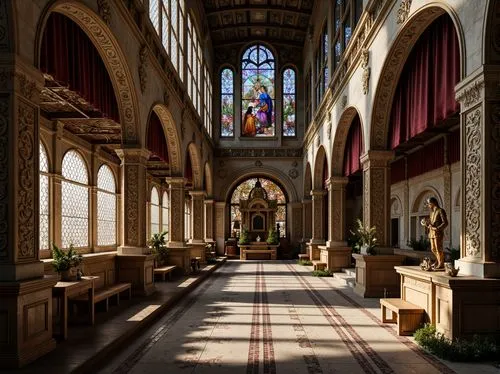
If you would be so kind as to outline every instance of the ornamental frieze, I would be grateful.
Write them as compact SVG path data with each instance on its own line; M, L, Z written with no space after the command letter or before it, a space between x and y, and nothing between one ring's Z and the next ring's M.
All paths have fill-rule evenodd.
M220 148L215 150L216 157L239 157L243 158L262 157L302 157L302 148Z

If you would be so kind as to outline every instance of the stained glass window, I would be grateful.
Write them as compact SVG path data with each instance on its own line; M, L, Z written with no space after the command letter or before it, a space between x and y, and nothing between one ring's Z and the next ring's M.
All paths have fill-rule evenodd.
M233 71L228 68L224 68L221 72L221 137L230 137L234 136L234 82Z
M249 47L242 56L242 102L241 106L242 126L242 136L257 137L275 136L275 61L273 53L267 48L260 44Z
M65 155L62 162L62 173L63 179L61 183L62 193L61 218L62 219L61 234L62 247L67 248L72 244L76 247L89 247L89 201L88 174L86 165L81 155L74 150L70 150Z
M266 178L249 178L238 185L233 192L231 196L230 209L231 232L234 232L234 222L238 220L241 224L241 212L239 208L240 199L247 200L251 190L255 187L255 183L259 180L263 188L266 190L269 200L276 200L278 209L277 210L275 218L277 231L279 227L280 237L286 237L286 223L287 219L286 204L286 198L282 189L274 182Z
M161 231L163 232L167 232L166 238L167 240L169 236L168 231L169 233L169 219L170 215L169 208L169 197L167 192L166 191L163 193L162 202L162 227Z
M49 249L49 178L48 174L49 170L49 166L47 154L44 146L40 142L39 147L39 169L40 173L39 178L39 186L40 190L39 199L39 249Z
M283 136L296 136L296 74L294 70L290 68L286 68L283 73Z
M204 74L205 84L205 96L204 100L205 116L205 122L204 120L205 127L209 135L212 136L212 83L209 72L208 68L205 64Z
M97 180L97 244L100 246L110 246L116 244L116 183L111 169L106 165L102 165L99 170Z
M160 207L159 196L157 188L153 187L151 191L150 208L150 236L160 232Z
M316 52L316 80L315 84L316 100L316 109L318 108L321 102L325 92L328 85L329 76L328 71L328 41L327 24L325 23L320 39L317 51Z

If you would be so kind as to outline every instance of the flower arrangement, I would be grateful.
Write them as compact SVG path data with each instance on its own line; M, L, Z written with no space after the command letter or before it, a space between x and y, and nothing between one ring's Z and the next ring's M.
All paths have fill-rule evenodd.
M376 226L370 227L365 227L362 221L358 218L356 222L357 227L354 233L351 229L351 234L358 238L358 245L362 251L366 251L366 254L371 255L375 255L375 248L377 245L376 230Z

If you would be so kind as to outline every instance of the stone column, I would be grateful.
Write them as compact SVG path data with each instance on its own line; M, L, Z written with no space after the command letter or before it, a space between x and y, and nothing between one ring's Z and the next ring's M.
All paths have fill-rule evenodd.
M323 234L325 229L324 227L324 214L325 214L323 205L324 203L324 196L327 191L321 190L311 190L312 202L312 234L311 241L307 245L308 249L309 257L311 261L316 260L320 260L320 251L317 246L324 244Z
M225 250L224 245L225 247L226 230L225 232L227 215L226 212L226 203L222 201L222 202L217 201L215 204L215 218L214 225L216 240L217 242L218 254L224 254Z
M390 151L379 151L374 150L366 152L361 158L363 167L363 224L370 227L375 226L377 231L377 240L379 244L379 250L384 247L390 247L390 162L394 157L394 152Z
M153 268L154 264L154 258L146 244L146 169L146 162L149 157L149 151L141 148L123 148L115 151L121 160L121 185L122 199L120 227L121 237L117 260L118 268L118 278L120 282L127 282L132 284L132 290L134 294L145 295L151 294L154 290Z
M185 206L185 178L181 177L167 177L166 181L169 186L170 219L169 226L169 240L167 244L170 250L169 255L169 263L175 265L184 270L185 274L190 272L190 247L186 245L184 232Z
M200 257L200 262L205 263L205 252L204 229L204 198L206 195L206 191L190 191L189 193L191 197L191 214L192 234L192 238L190 242L191 247L190 254L190 258Z
M499 156L500 142L500 92L498 88L500 84L500 67L484 65L456 86L456 97L461 106L461 176L462 180L461 197L461 212L462 216L461 235L461 259L457 261L463 274L486 278L500 278L500 272L500 160Z
M304 199L303 201L302 199L303 209L303 237L302 239L304 243L312 238L312 200L310 199Z
M52 336L52 287L58 282L55 276L44 276L44 265L39 259L39 186L38 180L39 170L39 109L40 91L44 84L43 77L37 70L18 61L8 61L11 55L5 53L0 64L0 301L0 368L13 368L22 366L55 349L55 342Z
M204 237L206 242L213 242L215 238L214 237L214 208L215 200L211 199L206 199L208 200L204 200L204 206L205 210L204 214L205 218L204 223L205 221L204 232Z

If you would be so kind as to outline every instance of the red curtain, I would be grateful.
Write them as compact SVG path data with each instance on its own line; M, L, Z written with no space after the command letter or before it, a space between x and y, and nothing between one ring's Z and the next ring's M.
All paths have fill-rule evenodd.
M456 130L450 134L448 140L448 162L451 164L460 161L460 130Z
M151 116L148 128L147 145L148 150L165 162L169 163L168 152L168 146L167 146L163 129L161 122L157 115L153 112Z
M389 141L392 149L405 142L428 129L439 126L442 121L458 111L460 105L455 101L454 88L460 78L460 56L458 40L453 22L448 15L443 15L434 21L420 37L409 56L399 80L392 105L391 118L391 128L389 134Z
M83 30L76 24L68 18L58 13L52 13L47 22L42 41L40 61L40 70L53 76L55 80L77 92L96 108L103 116L120 123L118 107L110 78L103 62L98 52Z
M391 163L391 170L390 168L391 176L391 184L393 184L397 183L406 179L405 160L405 158L401 158Z
M357 172L361 169L360 157L363 151L363 144L361 126L360 118L357 114L356 116L351 124L348 134L344 153L343 168L343 176L349 176Z
M408 155L408 179L422 174L441 167L444 165L444 141L442 137L439 140L429 144L420 149L415 152Z

